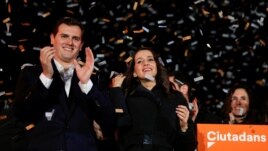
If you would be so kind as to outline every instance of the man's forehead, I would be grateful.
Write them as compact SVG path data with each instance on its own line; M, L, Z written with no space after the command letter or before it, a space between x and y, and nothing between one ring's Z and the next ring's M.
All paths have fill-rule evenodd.
M80 34L81 36L82 32L82 31L79 26L75 25L71 25L61 24L58 28L58 32L63 33L76 33L78 36Z

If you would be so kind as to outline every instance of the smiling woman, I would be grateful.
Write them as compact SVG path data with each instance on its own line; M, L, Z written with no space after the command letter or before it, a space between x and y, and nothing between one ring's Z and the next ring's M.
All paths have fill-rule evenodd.
M119 146L122 151L168 151L172 150L177 151L193 151L196 147L196 141L192 119L189 118L189 112L186 100L184 98L181 93L170 89L167 72L154 53L152 49L148 48L139 48L133 56L133 59L128 68L126 76L118 75L112 79L111 98L116 109L122 109L118 113L117 119L119 136L118 137ZM123 86L122 85L123 81L126 77L126 80Z
M246 85L242 84L237 84L230 89L227 95L225 104L224 109L225 116L226 116L224 121L225 123L234 124L254 124L255 122L255 120L253 114L253 109L254 105L253 95L252 91Z

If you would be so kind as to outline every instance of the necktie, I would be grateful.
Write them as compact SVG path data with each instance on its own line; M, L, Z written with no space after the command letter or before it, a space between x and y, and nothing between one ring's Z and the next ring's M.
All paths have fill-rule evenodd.
M64 69L60 74L63 81L65 82L71 78L73 74L73 70L70 68L66 68L68 69Z
M74 69L75 68L67 68L61 71L60 72L61 77L64 82L65 86L65 91L68 98L69 95L70 88L71 84L71 81L68 79L71 79L73 75Z

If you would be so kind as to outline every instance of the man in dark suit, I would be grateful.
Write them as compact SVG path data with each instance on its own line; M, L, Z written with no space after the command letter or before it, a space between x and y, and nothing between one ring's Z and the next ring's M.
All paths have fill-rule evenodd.
M29 146L29 150L40 151L96 151L95 134L93 128L93 119L100 125L105 138L109 139L114 137L114 115L112 105L109 97L95 87L90 79L92 75L94 66L94 55L89 47L85 48L85 55L86 57L84 65L80 65L76 59L83 46L83 38L84 28L80 22L73 18L66 17L59 20L55 26L50 36L51 46L47 46L41 49L39 58L41 63L41 67L37 66L28 66L23 68L19 77L15 93L15 99L14 110L17 118L24 122L34 123L31 130Z

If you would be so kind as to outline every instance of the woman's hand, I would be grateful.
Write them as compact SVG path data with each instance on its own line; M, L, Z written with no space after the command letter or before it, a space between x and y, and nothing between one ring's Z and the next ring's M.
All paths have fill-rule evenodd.
M126 77L126 76L123 75L123 74L119 74L117 75L113 78L112 79L111 83L111 87L121 87L123 82Z
M189 111L187 107L182 105L178 105L176 109L176 113L178 118L179 118L179 122L181 129L182 132L186 132L188 128L188 121L190 112Z
M197 100L195 97L194 100L192 102L192 107L193 107L191 111L191 115L193 123L195 121L198 114L199 110L197 102Z

